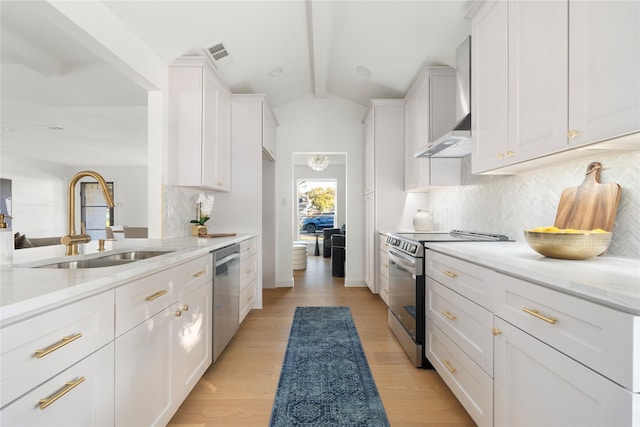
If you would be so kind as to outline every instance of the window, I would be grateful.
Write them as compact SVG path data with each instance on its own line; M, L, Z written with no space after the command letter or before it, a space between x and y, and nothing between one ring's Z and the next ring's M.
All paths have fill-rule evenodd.
M86 233L90 235L93 240L102 239L106 239L105 227L114 225L114 209L107 206L105 199L99 184L95 182L82 182L80 191L81 205L81 222L85 224L86 229ZM114 186L113 182L107 182L107 186L113 199L114 196Z

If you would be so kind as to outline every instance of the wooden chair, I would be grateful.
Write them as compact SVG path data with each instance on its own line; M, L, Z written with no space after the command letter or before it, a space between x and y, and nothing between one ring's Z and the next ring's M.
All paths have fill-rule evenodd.
M125 226L123 229L124 234L124 238L147 238L148 236L148 228L146 227L129 227Z
M115 240L115 239L112 227L106 226L105 229L105 235L107 240Z

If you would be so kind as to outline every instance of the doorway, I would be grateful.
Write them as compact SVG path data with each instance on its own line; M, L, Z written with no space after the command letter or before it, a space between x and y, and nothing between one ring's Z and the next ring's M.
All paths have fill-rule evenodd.
M346 153L293 153L293 171L292 190L294 203L292 215L292 234L294 242L306 242L308 256L323 258L325 253L323 240L324 230L332 228L340 228L345 225L346 213ZM322 170L314 169L311 160L319 157L324 163ZM331 263L329 259L324 264L327 269L331 270Z

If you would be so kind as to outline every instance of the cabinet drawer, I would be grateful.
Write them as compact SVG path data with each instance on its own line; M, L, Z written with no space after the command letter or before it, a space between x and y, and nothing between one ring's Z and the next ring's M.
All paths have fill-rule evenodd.
M388 307L389 303L389 278L382 275L380 277L380 295L383 300L387 305Z
M640 317L617 311L591 302L505 275L497 274L498 304L496 315L628 389L640 393L640 350L637 346L637 337L640 333ZM636 344L634 348L634 335Z
M211 284L213 275L212 270L213 258L211 254L208 254L176 267L176 271L178 275L179 293L180 298L192 292L203 284L207 283Z
M386 277L388 281L389 275L389 257L388 252L386 252L380 251L380 264L379 269L380 275Z
M448 386L476 423L480 426L493 426L493 380L461 350L436 326L430 325L427 329L427 348L426 355L443 380Z
M428 250L425 254L425 261L426 275L489 310L494 312L494 291L493 278L496 273L493 271L464 261L435 252Z
M430 322L436 325L492 378L493 376L493 336L492 332L493 322L493 314L485 309L445 287L432 279L427 278L427 301L426 314Z
M177 296L180 280L180 271L174 268L129 283L116 289L115 300L116 310L116 326L115 333L116 337L121 335L125 332L161 311L178 300Z
M103 348L24 395L0 411L0 417L3 426L78 426L114 426L114 345L111 343ZM43 409L41 399L52 399L59 397Z
M68 305L4 328L0 332L0 341L2 345L2 372L0 406L4 406L22 394L52 377L114 339L114 292L110 291Z
M387 237L385 234L381 234L379 237L380 241L379 242L379 247L380 251L387 253L388 251L388 246L386 245L386 241Z
M252 309L255 297L256 286L256 282L254 279L251 283L241 290L240 297L240 302L239 319L241 323L247 315Z
M252 282L256 280L257 262L257 256L255 253L245 258L241 258L240 263L240 290L242 290Z
M240 243L240 255L243 256L253 254L257 252L257 239L253 238L253 239L246 240Z

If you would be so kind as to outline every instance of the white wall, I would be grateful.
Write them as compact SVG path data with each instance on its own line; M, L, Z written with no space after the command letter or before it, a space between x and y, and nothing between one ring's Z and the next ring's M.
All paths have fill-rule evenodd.
M363 207L363 146L361 121L365 111L364 107L341 98L330 95L320 100L308 95L274 110L280 124L277 135L276 204L277 219L276 228L277 232L276 241L277 252L276 259L276 286L293 286L292 261L292 242L294 238L292 230L294 197L294 188L292 156L293 152L324 152L347 153L346 180L346 201L347 249L345 275L345 284L359 286L363 285Z
M104 177L106 181L114 181L116 207L114 212L117 224L124 225L147 225L147 174L145 166L127 166L121 167L105 166L71 167L8 155L3 153L0 173L4 179L12 179L13 217L13 230L31 237L44 237L61 236L67 233L68 184L73 175L81 170L94 170ZM79 195L80 186L76 186L76 230L79 231L80 214ZM93 181L90 177L87 181Z

